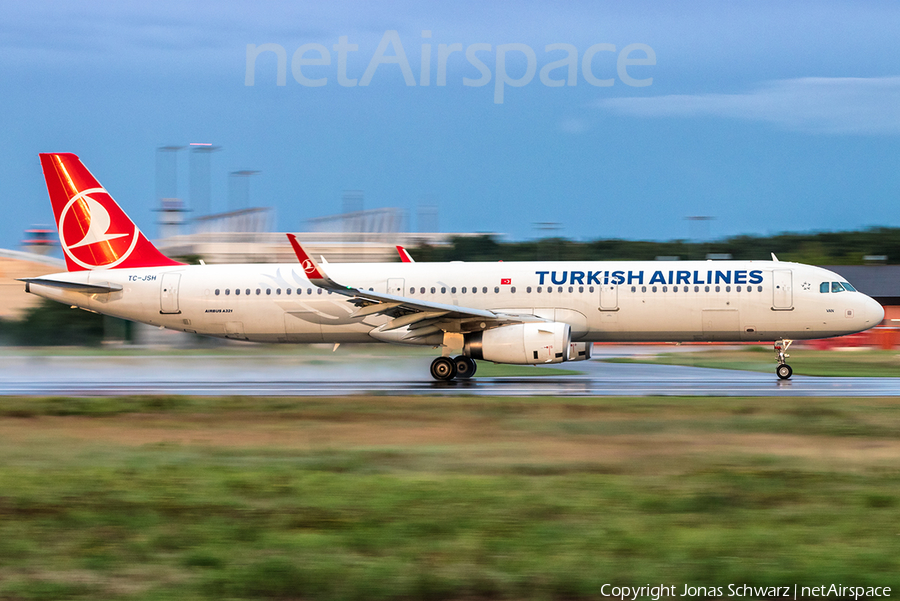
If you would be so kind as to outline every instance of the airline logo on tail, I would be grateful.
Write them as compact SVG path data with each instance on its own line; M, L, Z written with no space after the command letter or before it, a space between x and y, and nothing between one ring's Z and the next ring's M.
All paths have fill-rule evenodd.
M120 267L144 267L181 265L160 253L143 235L133 222L74 154L40 154L46 181L58 228L61 245L65 253L69 271L104 269Z
M112 206L113 210L118 209L104 188L92 188L79 193L67 202L58 225L62 248L70 259L85 269L94 269L100 267L114 267L127 259L134 250L138 240L138 228L128 220L117 219L117 227L113 228L110 212L101 200Z

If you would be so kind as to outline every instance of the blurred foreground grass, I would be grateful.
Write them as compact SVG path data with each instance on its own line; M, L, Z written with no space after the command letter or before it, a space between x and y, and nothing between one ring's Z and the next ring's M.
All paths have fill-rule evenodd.
M565 399L347 397L332 399L135 397L90 399L0 398L0 599L565 599L598 597L601 584L826 584L900 586L900 405L896 399L635 398Z
M796 375L847 377L900 377L900 352L893 350L884 350L855 348L851 350L814 350L793 346L789 351L790 357L788 361ZM707 348L696 352L683 352L605 359L608 363L645 363L766 372L774 372L776 364L773 351L768 347L750 347L743 350L723 350Z

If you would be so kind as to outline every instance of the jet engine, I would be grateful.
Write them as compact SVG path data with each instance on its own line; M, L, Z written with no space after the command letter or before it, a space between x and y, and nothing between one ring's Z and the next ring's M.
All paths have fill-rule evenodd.
M502 326L481 332L467 334L465 338L464 354L474 359L487 360L495 363L518 364L545 364L560 363L570 358L571 329L568 324L556 322L549 323L528 323Z
M568 345L568 354L565 361L579 361L588 360L592 358L593 342L581 342L577 343L573 342Z

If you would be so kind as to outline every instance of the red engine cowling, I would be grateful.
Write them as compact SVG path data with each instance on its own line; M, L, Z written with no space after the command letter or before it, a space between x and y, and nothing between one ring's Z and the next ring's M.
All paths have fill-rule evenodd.
M490 361L495 363L518 364L545 364L560 363L570 358L571 329L568 324L556 322L550 323L528 323L503 326L480 332L466 334L464 353L471 358Z

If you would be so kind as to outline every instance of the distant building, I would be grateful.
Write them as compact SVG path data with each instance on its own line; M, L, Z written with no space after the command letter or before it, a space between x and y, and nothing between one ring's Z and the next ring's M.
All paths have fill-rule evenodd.
M27 252L45 255L53 251L58 245L57 231L55 227L45 226L33 226L32 228L25 230L25 237L20 244L26 253Z

